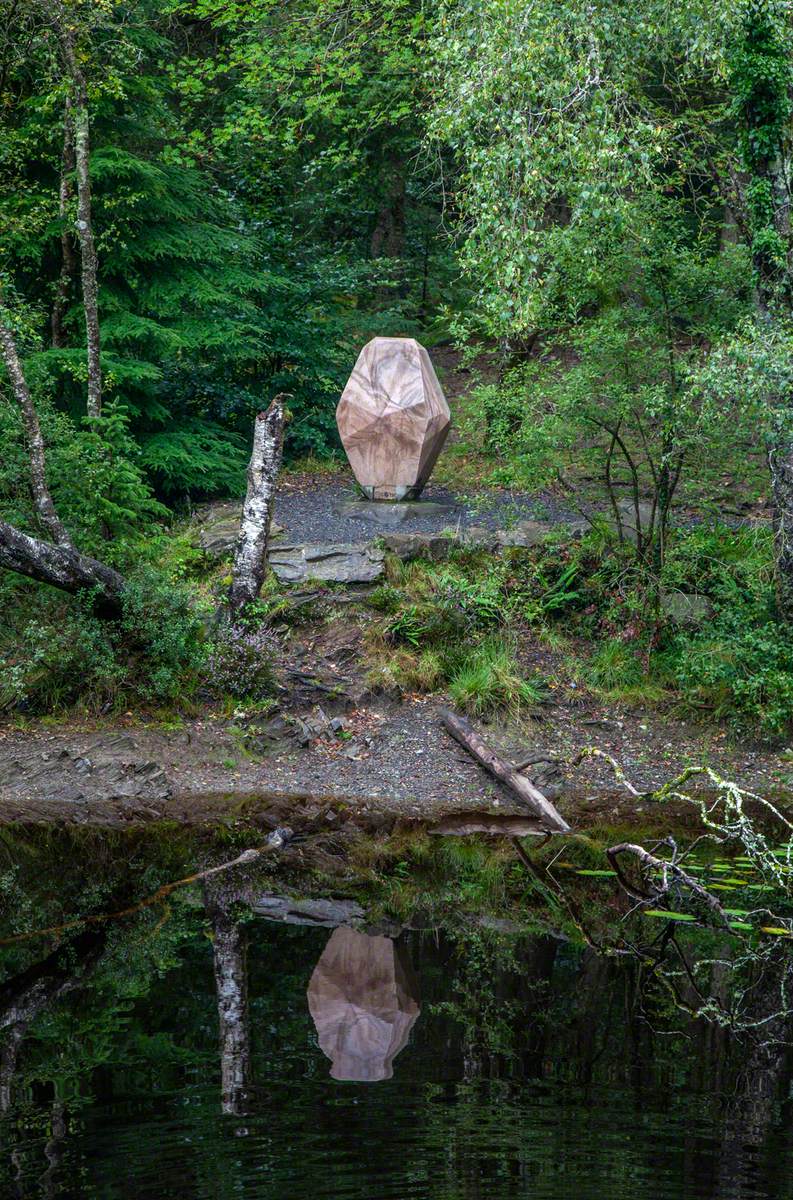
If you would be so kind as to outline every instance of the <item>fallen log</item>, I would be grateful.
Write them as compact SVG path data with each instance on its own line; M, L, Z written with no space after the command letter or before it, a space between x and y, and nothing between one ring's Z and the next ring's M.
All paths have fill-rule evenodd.
M522 804L543 822L550 831L564 833L570 832L570 827L552 803L524 776L510 764L498 756L481 737L468 720L444 708L441 713L441 720L447 732L491 774L500 782L510 789Z

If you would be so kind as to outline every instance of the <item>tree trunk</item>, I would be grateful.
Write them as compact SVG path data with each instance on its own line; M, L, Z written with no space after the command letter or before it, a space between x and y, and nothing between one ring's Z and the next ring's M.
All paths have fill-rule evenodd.
M71 100L68 96L65 103L64 120L64 132L59 195L59 215L62 224L61 239L61 268L55 294L51 318L52 344L54 348L63 348L66 344L66 336L63 323L71 282L75 274L76 263L71 233L66 224L69 203L72 191L71 177L75 169L74 140L74 128Z
M793 447L789 438L778 439L769 449L768 456L773 498L773 523L775 543L777 605L780 611L788 620L793 620Z
M241 1115L245 1112L251 1076L250 1039L247 977L246 940L242 927L233 918L223 902L213 897L205 889L205 904L213 932L213 953L220 1043L222 1111L230 1114Z
M43 526L58 545L65 548L72 548L72 542L56 511L47 483L44 444L36 410L29 391L11 330L0 317L0 347L15 397L22 414L29 454L31 491L35 507Z
M383 176L384 199L378 211L370 245L371 258L381 257L400 258L404 247L406 195L405 175L401 163L391 159Z
M279 395L272 402L266 412L259 413L255 421L252 452L247 474L248 480L233 568L229 599L231 613L236 614L258 597L267 569L267 551L274 501L276 483L282 456L284 424L284 397Z
M90 174L90 129L87 86L75 52L74 39L66 16L59 6L56 28L64 59L72 81L74 130L74 156L76 171L78 208L76 225L81 254L82 288L86 328L88 378L87 385L87 415L92 418L100 418L102 406L102 374L100 358L100 336L98 306L98 261L93 231Z
M380 186L383 198L378 210L370 243L370 254L373 259L382 258L397 260L401 258L404 250L406 219L406 183L404 163L394 154L388 156L380 176ZM375 296L381 305L387 306L390 299L404 292L403 282L396 288L392 287L394 280L390 279L376 288Z
M119 616L121 609L120 599L125 585L124 578L112 568L66 545L54 545L23 533L0 519L0 566L72 594L87 590L99 591L98 614L110 617Z

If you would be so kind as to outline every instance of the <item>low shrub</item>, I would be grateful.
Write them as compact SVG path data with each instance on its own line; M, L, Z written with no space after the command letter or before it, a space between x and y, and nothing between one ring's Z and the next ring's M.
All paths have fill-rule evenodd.
M271 630L263 624L244 625L224 622L217 628L211 640L206 668L206 686L217 695L229 695L241 699L260 700L271 694L274 689L273 665L277 649L277 641Z
M781 737L788 731L793 721L793 642L789 629L774 617L771 592L766 605L745 604L719 610L701 631L678 636L675 643L675 674L683 705L691 711L710 714L717 719L725 720L741 732L757 732L766 737Z
M203 628L189 593L148 568L130 576L124 595L121 619L113 621L100 620L93 614L90 594L75 599L55 598L35 590L27 590L34 613L13 626L4 626L0 635L0 707L35 712L57 712L76 704L101 712L135 700L160 704L186 699L196 690L205 660Z

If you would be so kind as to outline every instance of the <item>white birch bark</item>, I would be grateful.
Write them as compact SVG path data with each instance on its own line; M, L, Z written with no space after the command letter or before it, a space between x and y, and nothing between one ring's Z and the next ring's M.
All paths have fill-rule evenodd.
M267 569L267 552L277 479L282 457L284 420L284 405L282 396L277 396L265 412L259 413L254 424L253 445L247 476L247 486L234 562L229 598L229 608L234 615L258 597Z
M15 398L21 410L28 448L31 490L33 501L41 523L58 546L72 548L72 542L58 515L47 484L44 443L35 406L32 400L11 329L4 320L0 309L0 348Z

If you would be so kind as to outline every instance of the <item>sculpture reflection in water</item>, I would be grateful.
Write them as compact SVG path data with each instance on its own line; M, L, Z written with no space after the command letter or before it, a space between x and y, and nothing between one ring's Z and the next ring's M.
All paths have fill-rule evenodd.
M417 985L405 946L386 937L367 935L351 928L339 927L332 934L312 974L307 993L309 1009L318 1033L320 1048L331 1061L330 1074L335 1080L373 1082L389 1079L393 1074L393 1059L407 1045L411 1030L420 1012Z

